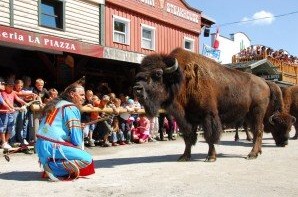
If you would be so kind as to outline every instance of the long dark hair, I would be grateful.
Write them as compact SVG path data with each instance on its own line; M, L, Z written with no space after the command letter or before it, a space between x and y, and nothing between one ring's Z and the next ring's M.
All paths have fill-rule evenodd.
M72 102L70 95L71 92L76 92L78 88L83 88L82 84L74 83L70 85L56 98L55 98L47 103L43 109L43 114L46 114L50 112L55 108L56 104L62 100L66 100L67 101Z

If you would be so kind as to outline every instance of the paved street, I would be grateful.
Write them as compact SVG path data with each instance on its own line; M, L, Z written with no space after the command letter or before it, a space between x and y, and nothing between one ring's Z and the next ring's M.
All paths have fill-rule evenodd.
M200 135L197 145L193 149L192 162L180 162L176 161L184 149L184 141L180 138L174 141L161 142L105 148L97 147L87 150L93 154L96 167L96 174L86 178L81 178L75 181L53 183L40 179L40 169L37 162L37 156L21 154L11 155L11 161L7 162L3 157L0 161L0 179L2 187L1 196L44 196L103 196L184 196L277 196L297 196L298 190L298 141L291 140L286 148L276 148L270 134L265 134L263 142L263 154L255 160L248 160L244 159L251 149L251 143L245 141L245 133L241 132L241 141L234 142L234 133L226 133L222 135L222 141L216 147L218 158L215 163L208 163L204 162L208 148Z

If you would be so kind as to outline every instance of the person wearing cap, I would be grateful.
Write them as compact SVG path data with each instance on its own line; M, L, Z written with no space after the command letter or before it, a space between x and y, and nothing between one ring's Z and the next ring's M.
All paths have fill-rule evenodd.
M26 102L18 96L17 95L15 91L13 90L14 86L14 82L15 81L9 80L5 83L5 90L1 92L1 94L8 107L3 105L0 108L0 109L5 111L0 113L0 118L3 123L3 125L0 129L1 137L3 143L1 148L5 148L10 149L11 147L8 142L12 134L15 123L15 114L14 116L15 109L14 105L15 101L19 102L22 106L26 104ZM13 141L10 142L13 143Z
M43 109L43 117L36 135L37 139L35 147L40 163L43 167L44 171L44 177L48 177L50 181L69 180L73 180L81 176L87 176L95 173L93 160L91 155L82 149L83 143L83 134L81 120L80 108L84 102L85 98L85 89L79 84L74 83L69 86L57 97L47 103Z

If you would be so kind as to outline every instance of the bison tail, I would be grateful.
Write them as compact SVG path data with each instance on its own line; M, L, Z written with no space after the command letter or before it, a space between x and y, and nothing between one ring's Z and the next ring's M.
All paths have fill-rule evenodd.
M270 89L270 104L269 104L272 111L273 112L281 112L283 108L283 103L282 92L279 86L273 82L269 81L266 81Z

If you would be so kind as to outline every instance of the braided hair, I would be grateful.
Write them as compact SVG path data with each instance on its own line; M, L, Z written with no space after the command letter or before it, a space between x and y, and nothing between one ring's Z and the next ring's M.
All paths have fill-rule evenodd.
M43 109L43 114L47 114L52 111L53 111L57 103L61 101L61 100L65 100L71 102L72 102L72 99L70 95L71 92L76 92L78 88L79 89L84 87L79 83L74 83L70 85L56 98L55 98L47 103Z

